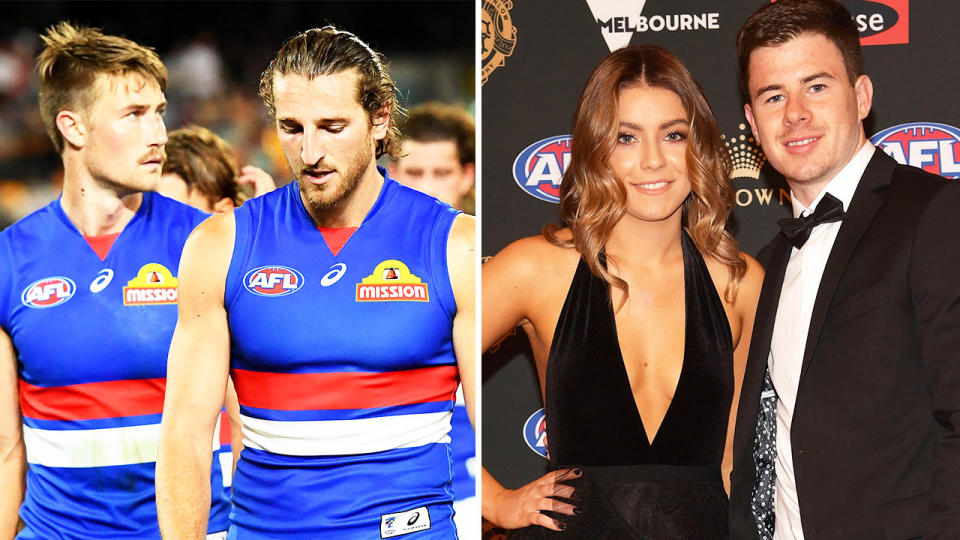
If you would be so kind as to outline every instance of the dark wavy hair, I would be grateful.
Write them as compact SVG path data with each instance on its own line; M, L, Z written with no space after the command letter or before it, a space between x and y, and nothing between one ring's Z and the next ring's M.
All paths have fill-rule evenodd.
M570 164L563 176L560 191L560 218L572 230L572 240L561 240L556 234L560 226L552 224L545 227L542 234L551 244L577 249L593 273L628 294L626 281L612 275L600 261L600 256L615 225L625 213L627 194L622 182L613 176L608 163L616 145L618 133L617 109L620 89L632 86L646 86L669 90L679 96L691 124L685 159L692 190L682 206L682 223L702 253L718 260L728 268L730 279L724 298L733 301L747 266L733 237L725 228L733 206L734 193L730 179L731 162L722 135L701 87L678 58L660 46L646 45L620 49L606 56L593 72L580 96L574 116Z

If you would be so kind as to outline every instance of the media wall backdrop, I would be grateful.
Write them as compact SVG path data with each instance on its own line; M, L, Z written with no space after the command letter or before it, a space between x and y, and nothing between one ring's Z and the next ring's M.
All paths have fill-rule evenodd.
M743 250L754 255L777 231L775 220L790 213L789 191L782 177L769 167L745 120L736 74L735 37L745 19L765 2L761 0L566 0L561 5L545 0L482 0L482 231L482 255L490 257L517 238L537 234L545 223L557 221L557 197L562 173L569 158L571 122L577 98L593 68L611 51L629 44L652 43L662 45L679 56L696 76L710 100L734 162L733 183L736 190L735 234ZM956 29L960 18L960 3L899 0L844 0L861 30L866 73L874 80L873 111L866 121L867 136L897 160L949 177L960 177L960 42ZM520 332L483 357L483 410L482 457L484 465L507 487L517 487L545 473L546 433L538 384L525 336ZM497 295L498 291L484 290L483 295ZM543 279L551 279L547 268Z

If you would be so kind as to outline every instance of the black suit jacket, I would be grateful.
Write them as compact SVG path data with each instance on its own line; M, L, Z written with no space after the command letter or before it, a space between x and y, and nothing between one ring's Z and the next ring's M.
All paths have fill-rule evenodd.
M877 149L856 190L827 261L811 317L791 431L792 451L802 524L805 538L870 539L941 538L960 539L960 184L898 163ZM756 474L753 451L760 394L781 289L791 246L781 233L757 257L766 269L738 409L731 480L731 538L758 538L749 503Z

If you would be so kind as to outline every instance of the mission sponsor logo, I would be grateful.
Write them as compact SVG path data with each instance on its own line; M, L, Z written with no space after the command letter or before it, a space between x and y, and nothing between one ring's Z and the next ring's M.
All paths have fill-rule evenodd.
M273 297L284 296L294 293L303 286L304 280L302 273L292 268L278 265L268 265L252 269L244 276L244 287L250 292L256 295Z
M482 75L481 84L485 84L493 71L504 65L506 58L512 55L517 39L517 29L512 23L510 12L513 6L511 0L485 0L482 2L481 17Z
M404 263L398 260L385 260L377 265L372 274L362 279L361 283L357 284L356 297L356 302L385 301L414 301L429 302L428 286L417 276L412 273Z
M140 268L136 277L130 280L123 289L124 306L177 304L178 296L178 281L166 267L157 263L149 263Z
M545 201L554 203L559 202L559 190L563 174L570 162L571 154L571 135L559 135L537 141L524 149L516 158L513 164L513 175L516 182L525 192L532 196Z
M547 443L546 422L544 409L541 408L532 414L526 421L523 428L523 434L525 442L532 451L545 458L548 458Z
M674 2L639 0L586 0L592 15L608 47L611 52L628 45L634 33L718 30L720 27L718 12L694 12L643 13L646 4L662 6L671 10L678 4Z
M872 143L880 148L900 163L912 166L949 178L960 178L960 129L950 125L928 122L914 122L891 127L877 133L870 139Z
M69 278L61 276L54 276L40 279L30 284L22 291L21 298L21 303L27 307L40 309L53 307L64 303L70 299L76 291L76 284Z

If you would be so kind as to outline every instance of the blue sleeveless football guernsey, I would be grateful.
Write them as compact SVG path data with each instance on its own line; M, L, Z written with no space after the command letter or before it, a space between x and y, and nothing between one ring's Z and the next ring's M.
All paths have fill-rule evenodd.
M446 264L447 237L457 212L435 199L386 178L378 198L363 222L335 256L303 207L296 182L248 202L236 211L236 243L224 291L231 335L231 371L240 403L245 445L234 478L230 538L457 538L453 523L449 431L458 377L451 335L456 306Z
M59 200L30 215L0 233L0 256L5 271L0 274L0 324L11 338L17 352L23 432L28 464L25 500L19 511L25 526L18 539L160 539L155 500L155 465L165 383L167 355L177 316L177 271L182 248L189 233L207 215L148 191L135 215L116 239L102 262L62 210ZM220 466L215 450L212 455L210 532L227 530L229 503L224 492Z

